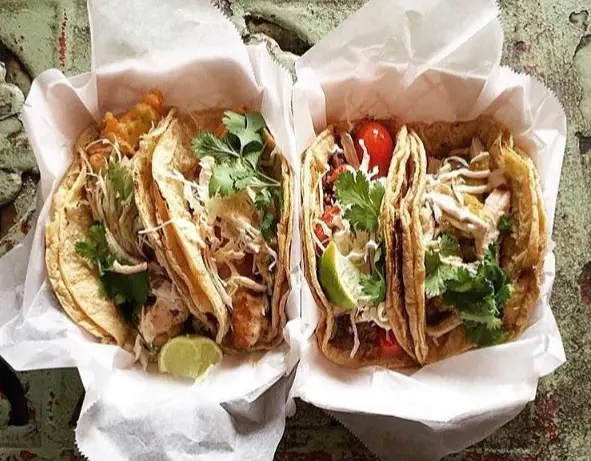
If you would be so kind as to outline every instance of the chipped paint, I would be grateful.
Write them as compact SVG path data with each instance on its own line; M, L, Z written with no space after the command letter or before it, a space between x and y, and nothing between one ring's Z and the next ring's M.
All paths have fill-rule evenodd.
M558 429L556 417L557 416L558 402L556 395L550 394L541 394L536 399L536 412L534 420L535 429L540 432L547 442L553 444L558 442Z
M59 64L61 68L65 68L66 64L66 54L67 50L66 33L68 17L65 11L64 11L62 20L60 24L60 33L58 39L58 56Z
M585 305L590 306L591 304L591 263L586 263L581 272L579 277L579 281L580 293L582 301Z
M518 51L523 52L530 52L531 50L531 46L522 41L519 41L515 43L515 47Z

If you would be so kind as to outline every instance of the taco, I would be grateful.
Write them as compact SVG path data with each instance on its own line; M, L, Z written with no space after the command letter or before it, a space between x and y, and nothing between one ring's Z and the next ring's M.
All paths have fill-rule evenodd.
M410 155L407 131L395 120L367 120L351 123L337 123L325 129L304 154L302 172L302 232L305 274L319 310L316 336L320 351L332 362L351 368L376 365L398 370L414 365L414 349L404 308L401 303L404 298L404 287L402 281L402 234L399 228L393 233L387 233L388 212L399 207L387 208L384 203L399 204L410 191L410 182L406 167Z
M143 96L142 100L119 117L107 112L101 125L93 125L82 133L76 143L73 161L53 196L49 221L46 228L46 263L49 280L65 312L80 326L104 342L117 344L129 350L133 349L144 358L153 357L156 350L170 338L186 331L190 313L180 283L170 277L164 248L153 237L144 233L150 199L134 186L134 177L139 178L140 164L136 167L137 160L149 158L162 134L173 119L173 114L165 115L162 94L157 90L151 90Z
M509 132L490 118L480 118L472 121L457 123L415 124L410 127L411 160L419 173L414 194L402 204L399 216L403 234L403 251L410 264L404 266L405 306L417 360L422 363L430 363L475 347L485 347L513 339L523 331L539 294L543 262L546 246L546 220L536 168L530 158L516 147Z
M212 326L216 340L227 351L251 351L273 348L282 342L286 303L290 288L288 276L292 229L292 171L268 131L261 115L254 112L242 113L218 110L206 110L173 120L156 147L152 157L153 195L157 225L161 228L165 246L169 251L175 264L185 276L186 287L201 314Z

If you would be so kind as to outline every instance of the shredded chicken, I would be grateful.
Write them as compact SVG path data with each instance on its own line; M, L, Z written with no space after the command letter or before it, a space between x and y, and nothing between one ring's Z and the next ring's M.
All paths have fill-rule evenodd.
M439 207L445 214L449 215L449 221L457 224L463 230L467 232L476 233L483 231L487 227L487 223L478 216L470 211L467 207L461 207L452 197L437 193L427 193L426 198Z
M257 293L272 294L274 279L274 270L278 257L275 245L265 241L260 229L261 212L255 209L253 191L247 189L227 197L209 197L209 184L215 162L210 156L201 159L199 175L196 181L188 181L178 172L169 177L183 183L183 192L188 206L198 230L195 234L194 239L204 250L204 261L212 277L213 283L227 308L234 311L234 296L240 289L245 287ZM249 260L248 266L241 263L245 260Z
M166 340L179 334L182 330L182 326L189 316L189 310L182 301L174 285L169 281L165 279L156 279L155 284L152 291L152 295L156 297L156 302L143 310L138 328L144 340L147 344L162 345Z
M486 198L482 213L488 224L485 234L477 235L476 240L476 253L478 257L482 257L486 252L489 245L497 241L499 234L498 223L501 218L509 212L511 199L511 193L507 190L496 189Z
M455 312L450 311L448 315L442 320L436 323L436 325L427 325L426 331L428 336L432 338L438 338L450 332L463 323L463 322L459 315Z
M429 203L425 203L420 212L420 216L419 216L423 233L423 243L427 244L434 239L436 230L436 224L432 209Z
M478 138L474 138L469 148L456 149L452 151L450 156L440 163L438 170L434 171L434 166L440 162L429 159L432 168L427 176L425 200L421 217L425 235L424 239L426 244L428 239L437 237L437 224L445 222L457 229L464 235L470 235L481 240L488 234L487 241L492 237L496 240L498 233L494 235L497 222L490 219L484 214L482 202L476 197L489 193L493 195L506 181L501 170L489 170L489 153L484 150L481 142ZM469 161L461 156L470 156Z

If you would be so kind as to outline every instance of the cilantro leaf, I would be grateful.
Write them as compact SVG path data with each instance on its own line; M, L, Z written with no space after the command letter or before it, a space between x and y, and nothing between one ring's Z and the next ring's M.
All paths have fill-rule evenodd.
M192 150L198 158L209 156L214 157L215 163L209 185L209 197L218 196L224 197L248 188L255 189L255 207L259 210L263 211L271 209L274 203L281 204L281 193L271 191L280 187L280 182L266 175L258 166L264 147L263 140L260 132L265 126L265 121L259 113L250 112L244 115L229 111L225 111L223 121L227 134L222 139L211 133L204 133L192 140Z
M259 210L264 210L272 206L273 202L273 196L270 190L266 188L258 191L255 197L255 208Z
M194 154L200 159L207 156L213 157L217 165L229 159L239 157L239 153L235 151L233 147L216 136L212 133L203 133L192 140L191 148Z
M369 182L363 173L359 172L354 173L347 170L339 175L335 184L335 190L339 203L344 206L349 205L354 205L368 202L370 198L369 195Z
M94 224L89 229L89 233L87 239L83 241L79 241L75 243L75 250L77 254L97 266L101 275L107 270L111 269L115 259L109 250L106 238L106 232L104 226L101 224Z
M468 320L464 320L463 323L467 336L477 347L484 347L503 343L506 337L506 331L501 327L490 329L484 324Z
M248 162L251 166L251 167L256 169L259 161L262 154L262 149L257 147L253 149L249 148L245 149L243 156L244 160ZM252 147L255 144L251 144Z
M448 234L444 234L440 236L439 245L439 251L442 256L457 256L459 252L459 244L457 240L453 237Z
M497 305L498 306L502 308L510 297L512 296L513 292L513 286L510 284L504 284L495 294L495 301Z
M123 319L129 326L134 327L138 322L138 316L141 309L147 302L150 289L150 281L148 271L127 275L109 271L101 277L101 282L107 297L113 300L119 311Z
M209 184L209 196L213 197L217 195L224 197L234 192L234 185L235 179L234 175L235 171L234 167L229 165L218 165L213 169Z
M259 210L265 210L271 208L275 206L278 211L282 211L282 200L281 191L277 188L261 188L257 190L255 198L255 208Z
M255 149L262 150L263 145L262 138L259 132L265 126L265 122L262 116L258 113L250 112L245 115L238 114L232 111L226 111L222 121L228 132L228 137L231 143L239 145L239 153L243 154L247 146L251 147L251 143L257 144ZM257 166L255 161L253 167Z
M134 187L132 173L129 167L120 162L110 161L108 166L107 177L111 182L115 188L117 194L117 198L121 203L126 204L130 201L133 195Z
M361 287L361 292L365 295L370 297L372 304L376 307L385 300L386 294L386 286L384 278L378 273L372 275L360 274L359 282Z
M86 241L79 241L75 243L75 249L78 255L87 260L93 262L95 258L96 252L97 251L96 246L92 242Z
M446 288L446 282L453 279L457 273L454 268L446 264L442 264L432 273L427 276L425 282L425 290L428 297L434 297L439 296L445 292Z
M102 295L112 300L117 307L123 319L130 327L135 328L138 321L138 315L142 307L146 304L150 290L150 280L148 270L133 274L121 274L112 270L115 258L109 249L106 238L106 231L102 222L89 227L88 237L83 241L75 242L75 249L77 254L91 262L98 270L100 282L100 291Z
M266 212L263 217L261 225L261 232L266 242L271 242L276 234L277 228L277 221L274 214L270 212Z
M425 284L425 291L428 297L434 297L442 295L446 289L446 283L455 279L458 277L457 273L458 269L448 264L443 263L441 256L441 251L430 250L425 253L425 269L426 273Z
M381 204L385 191L384 186L379 182L372 182L360 171L353 173L350 171L345 171L340 175L335 183L335 191L337 200L345 209L344 217L349 220L355 230L373 232L377 231Z
M513 221L511 217L507 215L505 215L500 218L497 227L501 232L507 232L512 231L513 227Z
M442 261L442 252L457 254L458 248L454 240L443 235L440 242L440 251L431 250L425 253L425 268L426 272L425 289L427 297L442 296L444 303L454 308L461 318L467 335L474 344L480 347L499 343L505 338L506 334L502 324L502 314L505 303L511 296L513 291L506 274L498 264L496 258L496 249L494 245L490 245L484 257L475 270L460 266L453 266Z

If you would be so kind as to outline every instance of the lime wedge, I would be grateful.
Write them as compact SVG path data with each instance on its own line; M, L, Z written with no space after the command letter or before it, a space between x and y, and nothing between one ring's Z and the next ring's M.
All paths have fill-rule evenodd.
M320 283L329 301L339 307L346 309L352 309L356 308L358 304L359 282L359 273L356 267L344 256L339 251L335 243L331 242L326 249L320 258L319 271L319 277Z
M164 345L160 351L158 359L158 368L160 372L169 374L180 377L195 379L202 375L207 371L209 367L219 363L223 357L222 352L216 343L208 338L199 336L178 336L170 340Z

